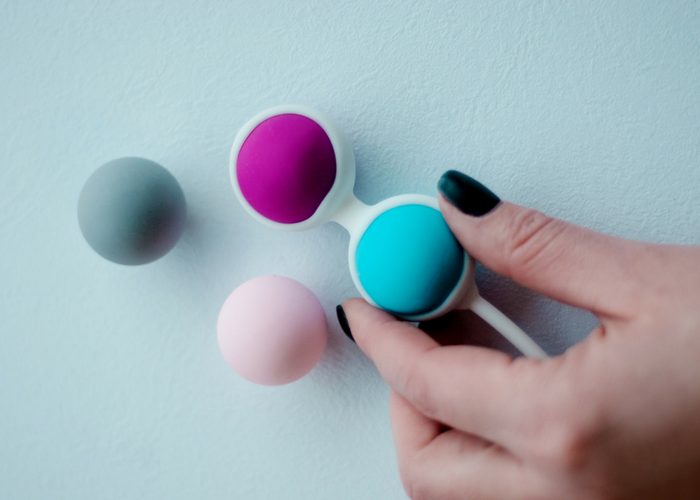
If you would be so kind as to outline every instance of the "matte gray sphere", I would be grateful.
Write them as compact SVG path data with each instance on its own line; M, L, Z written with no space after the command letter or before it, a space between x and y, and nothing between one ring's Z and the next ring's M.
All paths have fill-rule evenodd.
M127 265L137 265L151 262L163 256L174 247L182 233L186 218L186 203L182 189L173 175L157 163L143 158L127 157L111 161L101 166L88 179L81 192L78 205L78 218L81 231L88 244L101 256L116 263Z

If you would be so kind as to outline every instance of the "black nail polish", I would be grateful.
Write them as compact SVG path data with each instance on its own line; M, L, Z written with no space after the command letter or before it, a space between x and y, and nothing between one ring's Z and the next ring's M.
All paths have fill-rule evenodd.
M438 182L438 190L448 201L462 212L468 215L478 217L487 214L500 203L500 198L483 185L474 179L460 172L453 170L449 170L443 174Z
M341 305L337 305L336 308L337 319L340 326L342 330L345 334L351 341L355 342L350 329L347 318L343 309Z

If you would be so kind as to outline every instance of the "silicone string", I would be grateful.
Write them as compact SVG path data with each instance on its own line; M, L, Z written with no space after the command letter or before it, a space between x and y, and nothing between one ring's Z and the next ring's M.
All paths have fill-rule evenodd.
M544 350L538 345L522 330L502 312L478 294L475 294L469 302L468 308L481 317L526 356L534 358L543 359L548 357Z

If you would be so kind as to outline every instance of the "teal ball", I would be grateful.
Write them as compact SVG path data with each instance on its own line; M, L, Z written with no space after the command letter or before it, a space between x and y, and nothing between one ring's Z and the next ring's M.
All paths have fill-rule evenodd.
M405 316L428 314L442 305L458 284L465 264L465 253L451 232L441 213L435 208L418 204L407 204L388 209L373 220L360 237L355 253L355 263L358 280L367 294L378 306L395 314Z
M78 220L81 231L88 244L102 257L116 263L126 265L138 265L151 262L163 256L173 248L182 234L186 219L186 204L183 191L174 176L162 166L145 158L127 157L111 161L101 166L88 178L80 194L78 205Z

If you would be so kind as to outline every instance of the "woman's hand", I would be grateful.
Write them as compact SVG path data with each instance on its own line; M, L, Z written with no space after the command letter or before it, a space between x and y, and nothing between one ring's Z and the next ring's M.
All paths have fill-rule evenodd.
M453 232L470 254L489 268L545 295L594 312L601 322L584 341L555 358L540 361L509 356L494 350L468 346L441 346L427 334L358 299L348 301L338 310L340 319L392 389L391 415L401 476L409 497L423 499L508 498L586 499L609 498L700 499L700 248L640 243L607 236L502 201L477 182L457 172L447 172L440 181L441 209Z

